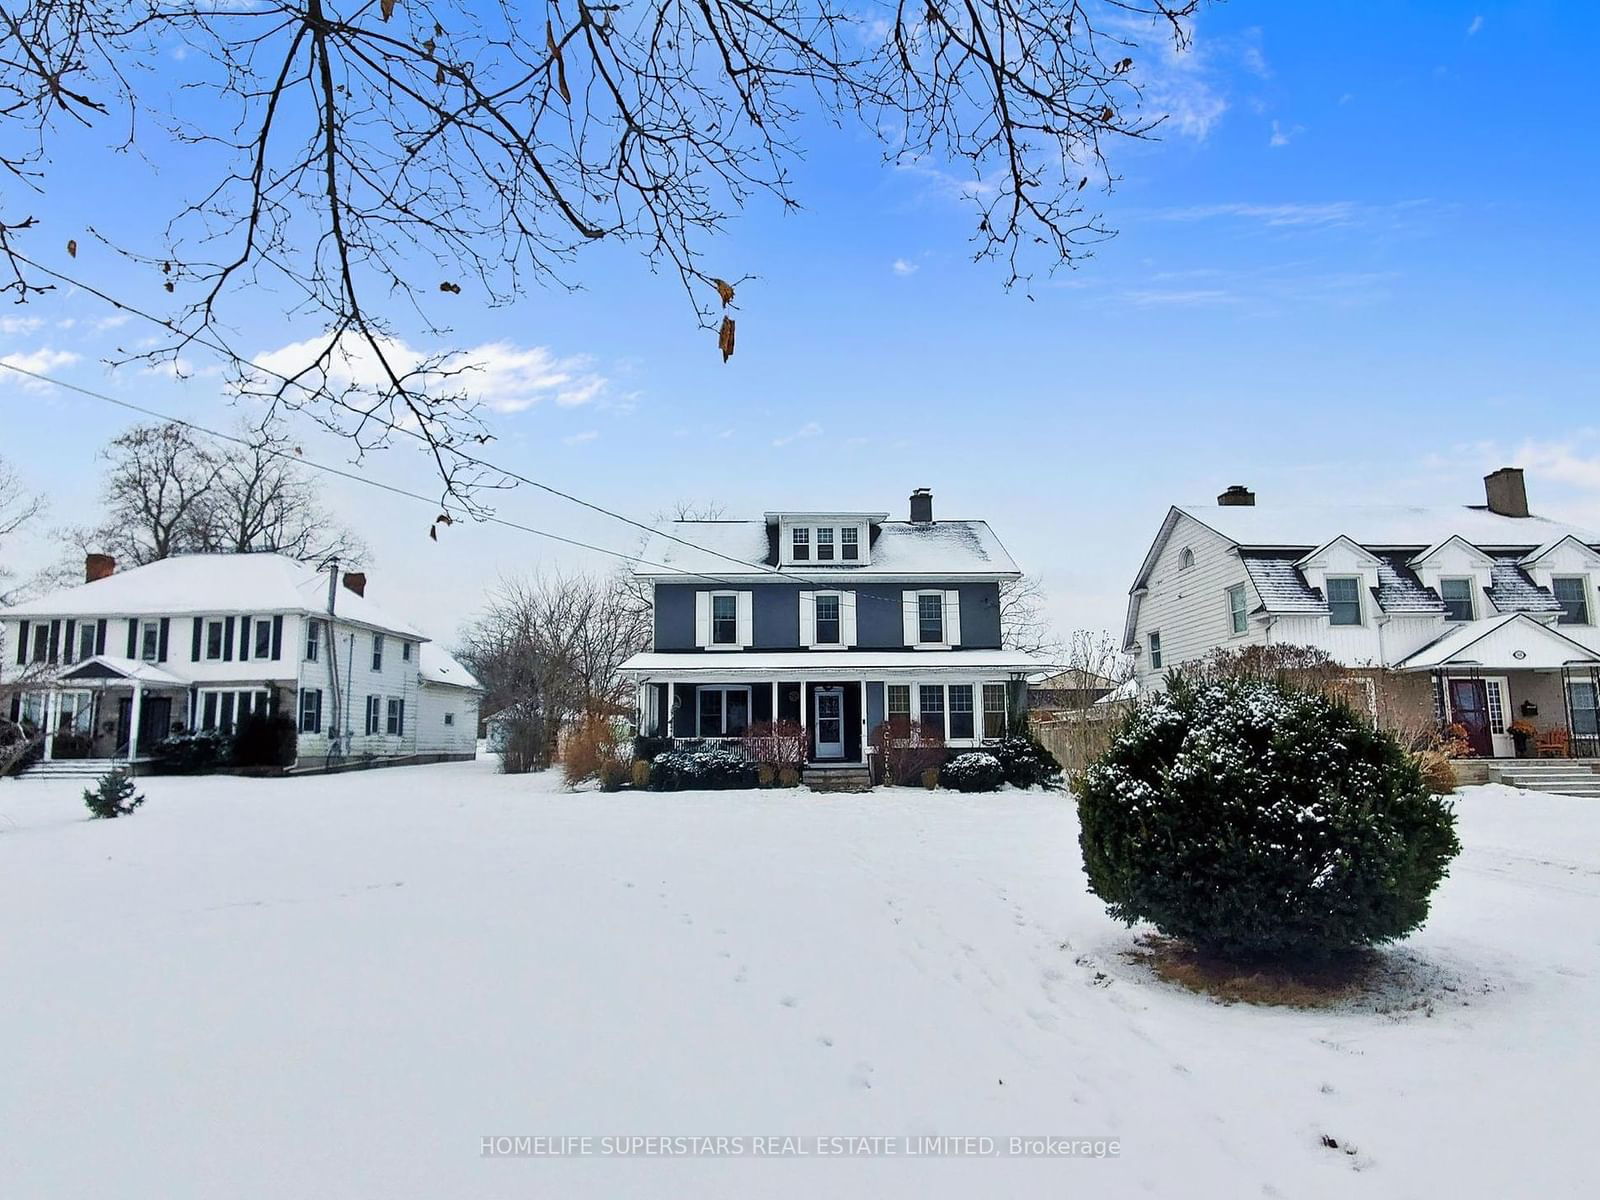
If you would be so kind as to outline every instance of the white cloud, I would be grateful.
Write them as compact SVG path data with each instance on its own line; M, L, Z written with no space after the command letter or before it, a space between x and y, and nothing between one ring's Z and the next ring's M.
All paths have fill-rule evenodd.
M1238 298L1232 293L1223 289L1147 289L1127 292L1128 299L1141 306L1173 305L1180 306L1210 305L1235 302Z
M1360 210L1353 201L1272 204L1228 203L1165 210L1157 215L1162 219L1176 221L1197 221L1229 217L1256 220L1270 226L1298 226L1347 225L1353 223Z
M563 443L567 445L577 445L596 440L600 436L597 430L587 430L567 436L562 439Z
M79 354L44 347L33 351L26 351L0 355L0 362L20 369L43 374L79 362ZM38 391L49 388L48 383L6 371L3 377L26 389Z
M1485 18L1481 15L1475 15L1467 29L1467 36L1475 36L1483 27Z
M1295 136L1304 131L1304 127L1300 125L1295 125L1291 127L1285 127L1275 118L1271 123L1271 134L1268 142L1271 147L1280 147L1288 145Z
M327 379L334 386L374 387L387 379L383 359L395 372L413 376L412 383L439 391L459 392L494 412L513 413L547 401L563 407L579 407L602 400L610 381L594 370L586 355L559 356L545 346L524 347L503 340L487 343L443 357L428 355L396 339L381 340L382 358L367 342L348 336L338 349ZM304 371L326 344L322 339L309 339L256 355L254 363L268 371L292 376Z
M127 313L118 313L113 315L98 319L93 324L93 328L98 332L103 332L120 327L128 322L132 317Z
M808 422L793 433L773 440L773 446L782 447L790 444L798 440L808 439L820 436L823 431L821 425L815 422Z
M33 317L0 317L0 334L14 335L32 333L39 329L44 323L41 318Z
M915 273L918 269L918 265L903 258L896 258L892 264L892 269L895 275L903 277L909 276Z

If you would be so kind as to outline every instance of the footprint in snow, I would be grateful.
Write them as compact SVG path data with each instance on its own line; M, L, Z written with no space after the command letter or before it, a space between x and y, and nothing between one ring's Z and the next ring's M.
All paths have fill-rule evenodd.
M873 1066L869 1063L863 1061L856 1063L849 1081L854 1086L869 1090L873 1087L871 1076L874 1070Z

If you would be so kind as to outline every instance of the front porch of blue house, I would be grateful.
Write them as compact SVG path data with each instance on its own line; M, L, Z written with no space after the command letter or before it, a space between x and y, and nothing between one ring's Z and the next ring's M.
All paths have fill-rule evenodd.
M806 766L871 765L873 731L889 719L906 719L937 735L952 749L973 748L1007 733L1015 716L1026 715L1026 672L1022 670L923 668L907 663L892 670L851 669L850 654L840 654L835 662L782 671L740 670L732 664L708 662L703 654L693 666L675 670L637 671L637 729L644 738L670 738L674 744L715 743L741 749L751 728L782 721L800 727Z

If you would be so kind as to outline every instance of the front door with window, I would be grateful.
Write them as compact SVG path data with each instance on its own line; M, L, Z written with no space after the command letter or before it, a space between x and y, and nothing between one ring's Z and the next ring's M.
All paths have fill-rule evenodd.
M1487 685L1480 679L1451 679L1449 683L1449 697L1453 721L1465 729L1468 742L1475 755L1482 757L1494 756Z
M845 755L844 730L844 695L842 687L825 687L814 690L816 753L818 760L842 760Z

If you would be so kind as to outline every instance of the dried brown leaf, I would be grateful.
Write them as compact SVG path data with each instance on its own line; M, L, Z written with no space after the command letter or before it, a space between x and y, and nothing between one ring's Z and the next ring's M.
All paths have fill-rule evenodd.
M724 362L728 361L734 352L735 344L735 322L733 318L725 316L721 325L719 333L718 344Z
M712 282L719 295L722 304L725 308L734 300L735 291L734 286L719 278L714 278Z
M392 16L396 5L396 0L380 0L380 10L382 22L388 22Z
M571 104L571 96L565 73L563 57L559 42L555 38L551 24L547 19L547 45L550 51L555 68L555 78L557 89L565 103Z
M74 259L77 255L77 244L75 239L69 239L66 244L67 254Z

